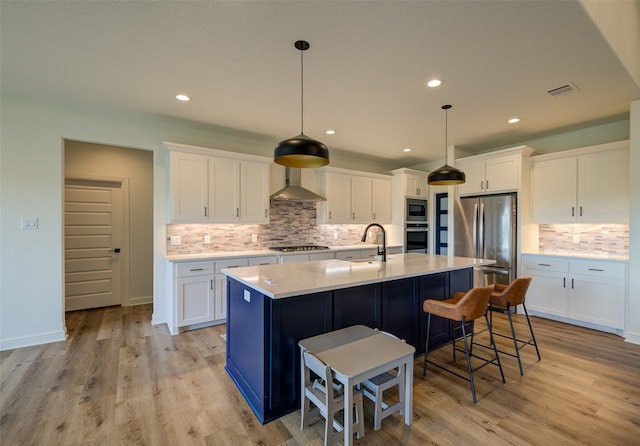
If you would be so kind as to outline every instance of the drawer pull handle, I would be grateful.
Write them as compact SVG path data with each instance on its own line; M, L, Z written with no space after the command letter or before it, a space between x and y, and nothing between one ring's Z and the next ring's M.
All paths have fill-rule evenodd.
M563 288L566 288L566 278L563 278Z
M235 268L240 266L238 265L230 265L225 268Z
M192 272L198 271L202 271L205 269L201 268L193 268L189 270Z
M552 266L550 264L546 264L540 263L539 266L543 266L548 267Z
M591 268L587 269L590 271L602 272L605 270L603 269Z

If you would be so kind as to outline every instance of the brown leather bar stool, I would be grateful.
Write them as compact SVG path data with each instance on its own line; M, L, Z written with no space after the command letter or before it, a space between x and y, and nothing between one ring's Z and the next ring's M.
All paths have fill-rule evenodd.
M489 308L490 318L489 325L493 324L493 312L498 311L505 313L508 317L511 332L511 336L498 333L492 333L496 336L512 339L514 346L515 354L499 350L499 352L517 358L520 372L520 375L524 375L519 350L528 345L534 345L539 361L541 358L535 337L525 304L526 293L531 281L531 276L526 277L517 278L508 285L494 284L494 290L491 295L489 302ZM522 305L526 318L531 336L529 340L523 340L517 339L513 324L512 311L518 305Z
M424 361L423 376L426 376L426 367L428 362L469 382L471 386L472 395L474 405L476 401L475 387L473 377L473 372L489 364L494 364L498 366L503 384L505 380L500 361L493 337L490 323L487 317L487 306L494 288L493 285L487 287L473 288L465 293L456 293L452 299L444 300L438 300L428 299L423 302L423 311L428 314L425 357ZM462 328L462 336L464 344L464 351L466 355L468 373L467 377L432 361L428 361L429 335L432 314L454 321L461 322ZM495 357L490 360L473 354L468 342L465 324L474 321L483 316L486 320ZM483 361L479 366L472 368L471 363L471 356ZM452 339L455 362L456 339ZM472 347L474 334L472 329L471 338Z

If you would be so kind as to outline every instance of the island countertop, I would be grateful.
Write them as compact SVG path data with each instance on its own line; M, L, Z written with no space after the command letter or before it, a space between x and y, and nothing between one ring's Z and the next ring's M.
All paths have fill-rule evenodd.
M389 255L386 262L371 260L352 261L334 260L325 260L299 263L230 268L222 270L224 274L252 288L273 299L282 298L380 282L420 276L441 272L493 264L494 260L427 254L410 253Z

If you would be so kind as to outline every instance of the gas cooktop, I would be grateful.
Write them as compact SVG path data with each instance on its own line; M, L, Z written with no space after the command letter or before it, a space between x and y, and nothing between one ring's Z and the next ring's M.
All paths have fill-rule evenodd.
M271 250L282 252L308 251L323 250L331 249L327 246L309 245L299 245L297 246L290 246L272 247L268 248Z

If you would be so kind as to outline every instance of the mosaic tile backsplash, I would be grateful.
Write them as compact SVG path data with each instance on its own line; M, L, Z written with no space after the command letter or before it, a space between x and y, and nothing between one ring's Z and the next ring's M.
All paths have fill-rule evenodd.
M539 227L539 253L568 254L585 254L597 256L629 256L629 224L581 224L541 225Z
M272 201L270 207L270 223L257 225L235 224L167 224L167 237L181 235L181 245L175 246L167 245L167 255L186 254L192 254L222 251L236 251L263 250L273 246L283 246L312 244L319 245L342 246L359 244L366 225L318 225L316 217L316 203L305 203L281 201ZM204 244L204 235L211 235L211 244ZM257 242L253 242L251 237L257 234Z

